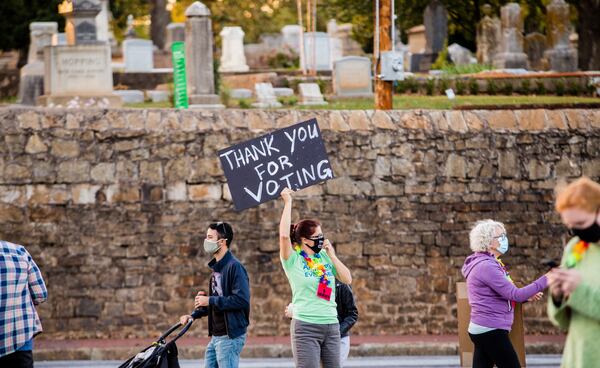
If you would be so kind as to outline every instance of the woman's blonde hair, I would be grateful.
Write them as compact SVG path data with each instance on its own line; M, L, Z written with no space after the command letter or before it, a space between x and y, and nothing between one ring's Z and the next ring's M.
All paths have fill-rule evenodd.
M495 221L490 219L486 219L477 222L470 232L469 237L470 243L470 247L473 252L484 252L488 251L491 244L494 238L494 232L497 228L501 228L504 233L506 233L506 231L503 223Z
M572 208L576 208L584 210L588 212L595 212L600 206L600 185L587 177L582 177L567 185L559 185L556 189L557 196L556 197L555 209L559 212Z

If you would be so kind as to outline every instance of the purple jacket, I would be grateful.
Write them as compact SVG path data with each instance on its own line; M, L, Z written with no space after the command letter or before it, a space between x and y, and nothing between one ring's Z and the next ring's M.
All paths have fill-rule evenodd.
M491 253L483 252L477 252L466 258L462 271L467 281L468 298L471 309L471 321L476 324L487 327L507 330L511 330L514 316L511 301L522 303L547 287L547 280L545 275L523 288L518 288L508 280L502 268Z

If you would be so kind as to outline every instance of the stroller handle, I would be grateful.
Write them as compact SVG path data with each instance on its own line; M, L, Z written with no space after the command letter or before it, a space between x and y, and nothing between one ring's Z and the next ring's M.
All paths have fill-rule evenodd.
M177 340L187 332L193 323L195 319L190 319L183 327L181 330L169 343L175 342ZM169 328L164 334L159 337L158 342L163 342L165 339L167 337L182 326L183 325L179 322Z

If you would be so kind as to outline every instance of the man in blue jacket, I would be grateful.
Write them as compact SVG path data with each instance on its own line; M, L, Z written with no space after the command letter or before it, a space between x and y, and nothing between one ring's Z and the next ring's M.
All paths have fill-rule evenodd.
M180 321L183 325L191 318L208 317L208 324L209 334L212 338L206 348L204 368L237 368L239 364L239 357L246 341L246 334L249 323L250 299L249 279L246 270L237 258L232 255L229 249L233 239L233 228L226 222L217 222L209 225L204 243L204 249L207 254L212 254L214 258L207 264L213 271L210 279L208 296L203 292L199 292L195 299L195 310L191 315L181 316Z

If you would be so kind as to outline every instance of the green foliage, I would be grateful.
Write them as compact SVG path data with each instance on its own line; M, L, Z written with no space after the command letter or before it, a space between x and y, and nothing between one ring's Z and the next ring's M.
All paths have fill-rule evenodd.
M584 93L584 89L582 85L579 83L571 78L567 82L566 91L568 95L575 96L579 95Z
M429 96L433 95L435 87L435 79L431 78L428 78L425 84L425 86L426 94Z
M64 17L58 14L58 6L63 0L0 0L0 13L3 19L0 23L0 50L18 50L22 51L24 57L29 44L29 34L30 36L29 23L36 21L54 21L59 23L59 33L64 29Z
M477 95L479 92L479 85L478 81L474 78L471 78L468 83L469 93L472 95Z
M530 93L531 89L531 80L527 78L526 78L521 81L520 87L518 91L520 94L527 95Z
M490 65L480 64L470 64L462 65L448 64L441 69L446 74L451 75L474 74L484 71L494 69Z
M407 78L405 81L407 84L408 91L409 89L411 93L415 94L419 92L419 82L414 78Z
M536 86L535 91L536 95L545 95L547 92L544 81L542 80L536 80Z
M289 107L297 105L298 101L298 98L295 96L289 96L285 97L278 97L277 101L278 100L284 107Z
M509 80L505 80L501 88L501 90L502 94L510 96L513 92L513 85L511 81Z
M444 78L442 78L438 80L438 90L439 94L444 95L446 90L449 88L449 80Z
M227 107L231 107L232 106L232 102L231 91L228 87L222 86L219 93L221 103Z
M406 81L407 80L400 80L395 82L395 92L399 94L404 94L407 92L408 88Z
M277 69L284 69L295 68L295 69L299 68L299 56L291 56L285 53L278 52L277 54L273 56L268 59L268 64L270 68Z
M249 100L245 99L239 99L238 102L238 107L242 109L246 109L251 108L251 103Z
M433 64L432 63L431 69L439 70L443 70L444 68L448 68L451 64L450 65L448 50L447 45L447 41L446 39L443 50L439 53L437 58Z
M459 95L465 95L466 93L466 86L467 88L465 81L459 78L457 80L456 78L455 84L456 94Z
M565 82L563 78L553 80L554 92L557 96L564 96L565 92Z
M487 87L486 91L488 95L495 95L498 91L498 87L495 80L493 79L488 79L487 82Z

